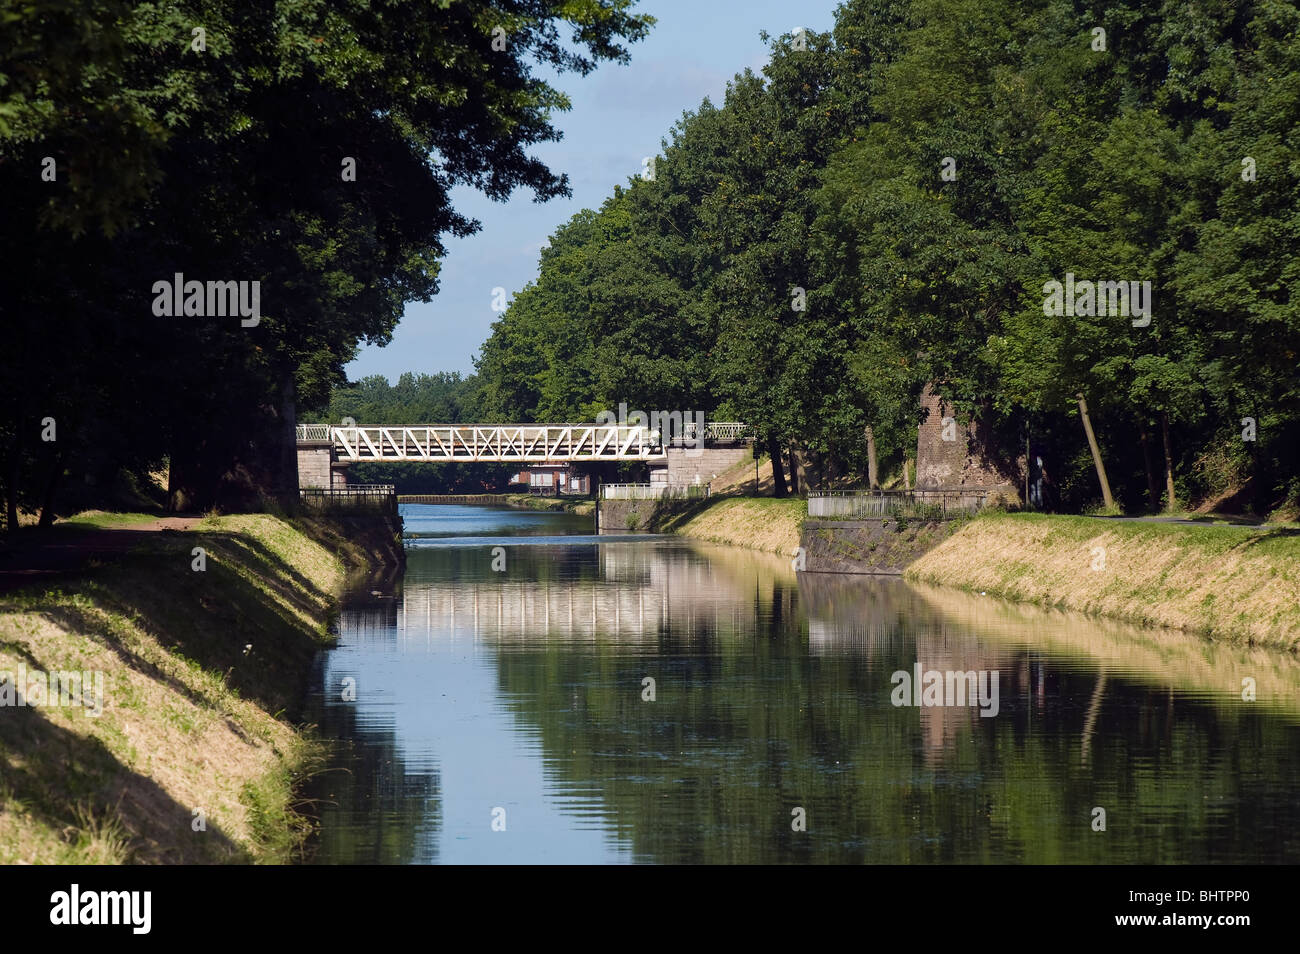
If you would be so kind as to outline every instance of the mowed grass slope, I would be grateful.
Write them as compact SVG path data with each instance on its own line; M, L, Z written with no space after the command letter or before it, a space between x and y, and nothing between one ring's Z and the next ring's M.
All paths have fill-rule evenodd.
M686 513L666 521L660 529L666 532L676 532L692 538L791 556L800 545L801 524L807 516L807 501L796 497L783 499L731 497L727 498L710 498Z
M1169 627L1294 651L1300 647L1300 530L1217 527L1034 514L993 514L980 516L908 568L904 578L985 592L1011 599Z
M98 524L136 535L131 554L55 586L39 585L0 596L0 671L101 671L105 680L101 716L93 717L87 708L44 705L0 708L0 863L142 863L288 860L307 826L293 811L293 781L311 765L312 747L290 722L316 653L329 640L326 623L345 570L340 559L287 522L265 514L205 519L192 530L142 532L131 528L140 521L99 519ZM195 546L206 552L206 570L193 569ZM194 831L200 816L207 830Z

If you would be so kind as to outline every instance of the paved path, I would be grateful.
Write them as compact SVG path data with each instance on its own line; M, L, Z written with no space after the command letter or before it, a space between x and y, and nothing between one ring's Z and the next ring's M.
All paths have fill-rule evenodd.
M1139 522L1170 523L1196 526L1225 527L1265 530L1275 529L1280 525L1265 523L1254 523L1242 520L1234 521L1226 518L1196 519L1180 517L1153 515L1141 516L1118 516L1090 515L1094 519L1106 521Z

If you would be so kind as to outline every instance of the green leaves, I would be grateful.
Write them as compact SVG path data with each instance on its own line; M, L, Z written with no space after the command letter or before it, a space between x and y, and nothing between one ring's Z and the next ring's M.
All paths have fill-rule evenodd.
M108 419L133 439L111 444L124 461L154 461L168 449L176 476L200 488L192 499L209 499L232 474L251 482L248 492L294 490L283 445L291 438L295 396L319 406L362 341L387 342L407 303L434 295L444 234L466 235L478 226L455 211L449 195L456 185L468 185L500 199L523 187L542 199L567 193L567 182L527 152L534 144L559 138L551 114L569 105L562 92L532 74L537 65L583 74L645 34L650 21L622 2L410 3L387 0L191 0L181 5L113 0L29 0L4 7L8 20L0 47L0 187L15 198L0 232L9 277L0 288L0 316L36 343L51 312L75 315L44 381L23 365L29 357L10 348L0 358L0 379L38 404L74 402L87 410L81 440L92 445L93 426ZM153 282L178 270L199 279L261 281L263 322L243 333L208 320L157 322L143 297ZM510 32L505 50L493 50L491 30L499 24ZM161 397L161 407L142 412L141 390ZM47 155L58 167L52 182L39 178ZM339 175L345 156L357 163L354 180ZM6 439L19 425L0 423Z
M762 75L738 74L720 108L706 102L672 130L653 183L635 183L619 207L631 216L625 233L609 229L572 272L585 292L555 312L577 317L566 333L585 343L573 365L548 357L547 390L558 395L564 380L596 400L662 393L651 381L710 381L707 404L725 407L783 440L796 439L851 463L870 423L887 455L909 448L919 389L931 381L966 415L990 418L1010 454L1022 454L1026 427L1067 482L1082 439L1071 409L1076 391L1086 392L1122 497L1140 502L1148 477L1139 439L1152 439L1151 421L1170 421L1174 469L1185 472L1237 432L1245 407L1267 425L1259 440L1260 499L1290 491L1282 447L1296 442L1300 346L1293 292L1300 275L1295 181L1300 177L1300 50L1295 7L1271 1L1216 7L1108 2L1086 11L1063 4L1006 0L879 0L842 6L833 35L810 35L806 52L778 39ZM1105 307L1044 313L1044 284L1068 274L1081 282L1150 282L1155 300L1150 322ZM697 334L710 369L671 359L673 338L660 325ZM539 289L556 281L561 259L544 260ZM1066 501L1084 504L1082 484L1061 488ZM792 288L804 288L807 309L790 308ZM585 378L580 364L592 354L600 372ZM1094 49L1093 28L1106 30L1106 49Z

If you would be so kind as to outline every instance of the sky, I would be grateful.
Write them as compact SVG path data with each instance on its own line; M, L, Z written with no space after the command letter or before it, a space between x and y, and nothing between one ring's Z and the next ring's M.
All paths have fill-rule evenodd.
M553 124L565 134L561 141L539 144L531 152L557 173L568 173L573 196L536 204L530 190L516 191L507 202L493 202L470 188L459 188L452 195L457 210L481 223L480 231L464 240L446 236L447 254L442 264L439 293L429 302L410 302L389 346L366 346L346 370L350 381L381 373L394 382L401 373L473 372L473 360L499 314L491 309L493 288L505 288L508 299L536 277L539 253L555 230L583 208L597 208L615 188L641 172L643 158L661 153L660 142L685 111L694 111L706 96L721 106L727 81L747 67L757 72L767 61L766 47L758 34L763 30L775 36L803 27L816 32L832 28L837 0L641 0L634 9L658 18L647 39L629 46L630 64L603 63L587 77L564 73L553 81L572 100L572 110L554 115Z

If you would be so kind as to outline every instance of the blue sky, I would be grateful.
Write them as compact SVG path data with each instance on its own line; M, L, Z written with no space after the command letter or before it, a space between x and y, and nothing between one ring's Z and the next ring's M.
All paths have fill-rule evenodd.
M573 197L535 204L530 191L516 192L507 203L492 202L470 188L454 192L456 209L481 222L481 231L466 239L449 238L440 276L441 291L428 303L412 302L387 348L368 347L346 368L350 380L380 373L395 381L402 372L473 371L472 361L499 315L491 310L492 288L503 287L511 297L536 276L539 251L555 230L581 208L596 208L618 184L639 173L643 157L660 153L660 142L685 110L694 110L706 96L720 105L728 79L747 67L757 71L768 59L760 30L779 35L800 26L817 31L830 30L838 0L641 0L636 9L659 19L646 41L631 45L629 65L603 64L587 78L565 73L556 84L571 96L572 110L555 116L554 125L565 133L560 143L544 143L532 151L554 171L568 173Z

